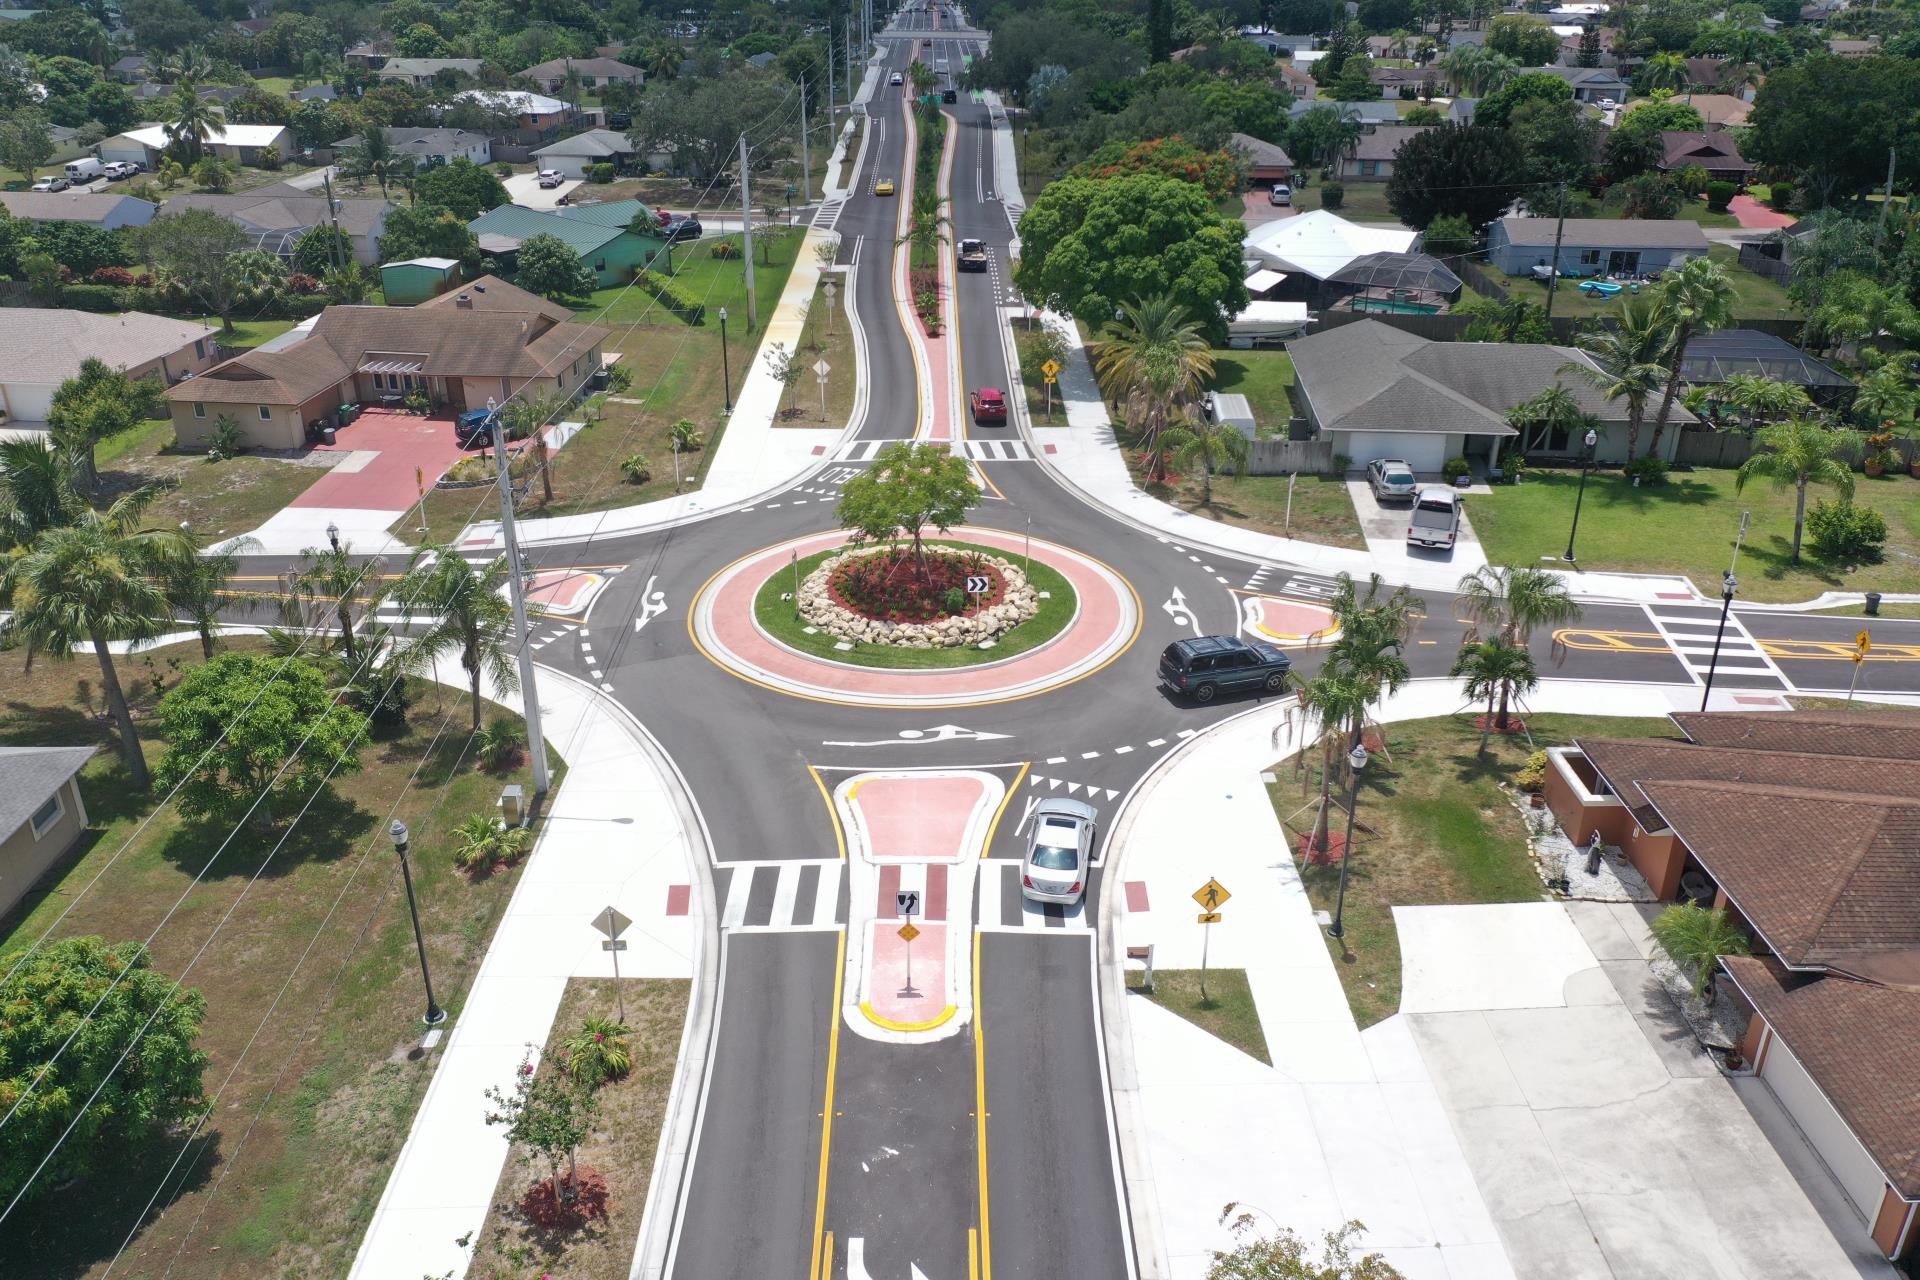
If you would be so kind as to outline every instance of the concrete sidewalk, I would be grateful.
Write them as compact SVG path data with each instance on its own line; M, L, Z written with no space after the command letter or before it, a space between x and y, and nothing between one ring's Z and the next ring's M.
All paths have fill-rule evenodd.
M656 1274L664 1261L672 1200L691 1139L717 960L703 927L713 916L705 831L671 762L631 716L582 682L544 667L539 672L542 714L550 747L567 762L567 776L549 803L541 834L465 999L399 1158L392 1170L350 1273L357 1280L465 1273L510 1147L503 1131L485 1124L484 1089L509 1082L529 1045L545 1044L569 977L611 976L612 955L600 949L593 918L610 905L631 918L621 976L693 978L692 998L636 1254L635 1274ZM463 689L467 681L457 665L444 664L434 677ZM669 915L669 890L684 887L692 903ZM514 710L520 700L488 694Z
M1507 1188L1477 1179L1458 1127L1416 1033L1414 1006L1364 1031L1358 1030L1259 773L1297 749L1301 729L1289 698L1256 707L1178 748L1130 797L1110 839L1101 909L1101 997L1115 1105L1143 1280L1199 1280L1214 1250L1232 1247L1220 1206L1237 1201L1312 1239L1352 1218L1367 1224L1362 1249L1378 1251L1412 1280L1485 1280L1540 1273L1537 1255L1515 1253L1489 1208ZM1233 894L1208 945L1211 967L1245 969L1274 1066L1265 1066L1123 988L1124 948L1151 944L1157 969L1197 969L1204 940L1187 897L1213 876ZM1429 1009L1460 1006L1420 992L1474 992L1475 1008L1562 1006L1568 977L1598 964L1556 903L1476 909L1525 913L1535 922L1519 932L1504 965L1427 975L1424 985L1409 981L1407 999ZM1647 715L1692 708L1691 690L1681 687L1548 680L1529 699L1530 710ZM1382 708L1383 720L1451 714L1461 705L1457 681L1416 681ZM1828 1245L1823 1235L1807 1247L1817 1255Z
M659 500L605 511L519 521L518 532L522 547L580 542L684 524L735 506L747 505L781 489L830 459L833 447L852 430L776 428L773 422L783 391L764 358L772 343L782 342L790 352L799 346L806 312L823 272L815 247L838 243L834 233L808 228L798 249L794 266L775 308L768 314L743 376L734 407L701 489ZM502 545L497 520L471 524L455 543L464 549L496 549ZM857 406L852 422L861 419Z

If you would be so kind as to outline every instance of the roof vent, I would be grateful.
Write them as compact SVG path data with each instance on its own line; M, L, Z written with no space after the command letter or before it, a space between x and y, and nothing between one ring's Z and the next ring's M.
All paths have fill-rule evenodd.
M468 293L462 292L456 296L455 303L456 307L460 309L471 309L472 305L472 299Z
M477 284L473 286L473 292L484 294L486 291L486 286L483 284Z

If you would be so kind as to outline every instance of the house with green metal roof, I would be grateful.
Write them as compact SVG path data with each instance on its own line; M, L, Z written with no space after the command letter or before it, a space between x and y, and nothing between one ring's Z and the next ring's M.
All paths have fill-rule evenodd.
M664 254L667 244L660 238L637 235L626 229L634 213L643 207L638 201L620 201L575 209L537 210L509 204L488 211L469 224L479 240L482 253L509 264L524 241L538 234L551 234L567 244L594 273L597 288L628 282L636 269L646 266L656 254Z

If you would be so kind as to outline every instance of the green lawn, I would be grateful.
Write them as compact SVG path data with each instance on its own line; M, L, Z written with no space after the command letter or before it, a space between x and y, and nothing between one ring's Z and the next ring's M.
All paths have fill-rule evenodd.
M1364 772L1356 811L1360 827L1348 867L1343 940L1325 939L1357 1022L1365 1028L1399 1011L1401 962L1392 906L1535 901L1545 892L1527 850L1524 821L1498 784L1510 781L1533 750L1567 743L1577 736L1673 736L1668 720L1542 715L1527 718L1533 741L1495 736L1483 756L1478 750L1480 735L1466 716L1388 723L1385 753L1374 753ZM1293 849L1312 828L1317 800L1319 752L1310 748L1304 779L1291 760L1275 766L1268 790L1275 813L1288 826ZM1338 863L1299 867L1311 906L1331 914L1337 902ZM1334 796L1344 803L1344 765L1337 765ZM1343 812L1333 811L1334 830L1345 827Z
M1775 602L1801 601L1829 590L1920 592L1920 481L1908 476L1856 477L1855 501L1873 506L1886 517L1890 535L1883 563L1856 567L1822 561L1806 546L1800 565L1790 563L1794 493L1758 479L1736 494L1733 469L1675 472L1663 486L1634 488L1618 472L1597 472L1588 480L1576 546L1583 569L1687 574L1705 595L1717 596L1743 509L1752 511L1752 528L1741 551L1738 574L1742 599ZM1564 552L1579 479L1575 471L1535 470L1519 486L1500 486L1468 503L1471 520L1492 562L1525 566ZM1809 489L1808 507L1835 494L1816 486Z
M196 541L203 545L258 527L302 493L327 472L276 458L245 455L219 462L209 462L204 454L174 452L174 428L169 418L145 421L131 430L103 441L95 452L103 483L102 502L143 484L159 483L165 490L147 510L145 518L161 528L187 522Z
M755 597L755 615L759 625L783 645L825 660L896 669L946 669L998 662L1027 651L1055 637L1076 615L1078 598L1065 577L1037 560L1024 566L1035 589L1046 593L1035 616L1006 633L988 651L972 647L913 649L856 642L851 650L838 650L836 638L822 631L808 632L791 599L796 581L802 581L824 561L845 548L831 548L801 559L795 567L782 567L761 586ZM1004 558L1006 553L961 542L929 539L927 546L979 550Z
M1289 492L1289 476L1238 476L1217 473L1212 480L1212 503L1204 501L1202 477L1175 470L1170 484L1147 484L1138 451L1128 444L1125 455L1132 480L1151 495L1189 512L1232 525L1334 546L1365 549L1364 537L1343 477L1301 474Z
M283 76L254 77L254 83L262 92L282 98L293 91L294 85L294 78Z
M233 350L249 350L292 329L296 322L288 319L234 319L232 332L225 332L217 315L186 318L222 330L216 337L223 347Z
M1741 318L1790 319L1798 316L1783 287L1739 266L1735 247L1716 244L1709 249L1709 257L1724 267L1736 295L1735 316ZM1556 316L1593 317L1614 315L1627 292L1608 299L1581 293L1577 280L1562 277L1555 292L1554 311ZM1524 276L1510 276L1489 264L1482 264L1489 277L1507 289L1511 296L1544 305L1546 298L1546 283ZM1654 286L1642 283L1638 292L1644 292Z
M738 236L711 239L674 254L675 280L708 307L705 323L694 327L670 315L639 287L598 289L576 313L580 321L612 329L605 350L619 352L634 376L630 390L604 403L604 418L591 423L553 458L554 502L543 505L538 487L520 510L528 518L603 510L671 496L675 490L674 455L667 446L669 427L682 417L695 421L704 438L704 447L679 456L681 489L698 487L725 426L719 308L728 309L726 370L737 393L758 350L762 331L748 328L743 263L712 257L713 246L723 240L737 244ZM768 316L777 302L803 241L797 233L755 240L768 245L771 260L756 266L756 293L761 318ZM430 541L451 538L480 511L472 491L434 491L425 502ZM649 460L652 475L645 483L631 483L619 472L620 461L637 454ZM797 397L818 393L810 382L795 390ZM412 537L411 530L403 526L395 536Z
M1335 212L1349 221L1364 223L1399 223L1399 219L1386 202L1386 181L1349 181L1344 183L1345 192L1342 204ZM1321 209L1324 185L1316 175L1307 187L1294 187L1291 206L1302 213Z
M1257 426L1263 436L1285 428L1292 411L1290 392L1296 380L1291 359L1285 350L1215 350L1216 374L1212 388L1219 392L1246 395L1254 411Z
M1129 990L1174 1013L1261 1062L1271 1066L1271 1057L1244 969L1210 969L1204 973L1206 992L1204 999L1201 994L1202 973L1198 970L1156 970L1153 991L1145 991L1138 983L1145 975L1128 974Z
M362 768L320 797L298 825L287 822L299 801L282 799L277 823L246 826L222 849L227 827L182 822L170 808L142 827L156 799L129 786L102 709L95 660L38 657L29 673L16 649L0 653L0 744L100 746L79 780L92 824L73 855L53 869L0 926L0 953L54 930L54 937L96 934L112 940L154 938L154 967L205 994L206 1092L226 1087L199 1138L165 1134L113 1153L97 1177L28 1202L0 1228L0 1256L32 1260L33 1275L98 1280L137 1224L126 1259L134 1273L203 1280L234 1275L323 1278L345 1274L440 1055L417 1049L424 1005L414 940L385 827L396 816L412 829L412 873L438 1000L458 1020L475 971L520 872L471 881L451 864L452 827L471 814L491 811L502 783L529 781L524 768L503 776L479 773L467 752L467 703L461 692L423 683L405 731L361 745ZM158 693L201 659L197 642L117 660L150 762L162 754L152 715ZM248 636L231 647L264 650L264 641Z

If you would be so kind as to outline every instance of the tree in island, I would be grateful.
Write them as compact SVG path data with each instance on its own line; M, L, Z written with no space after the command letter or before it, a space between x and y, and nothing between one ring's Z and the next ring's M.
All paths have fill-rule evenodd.
M552 1188L554 1200L572 1207L580 1200L581 1180L577 1162L578 1147L591 1134L599 1100L592 1087L574 1083L558 1070L538 1071L531 1051L519 1067L510 1090L490 1086L484 1093L493 1108L485 1115L488 1125L506 1125L509 1141L525 1151L524 1161L530 1165L544 1161L551 1173L544 1185ZM601 1206L579 1206L580 1216L589 1216ZM568 1171L560 1172L563 1158Z
M913 562L921 577L928 577L923 532L930 525L943 534L963 520L983 494L971 463L945 445L901 442L884 448L867 471L846 482L836 513L843 527L852 531L856 542L878 543L904 536L910 538Z

